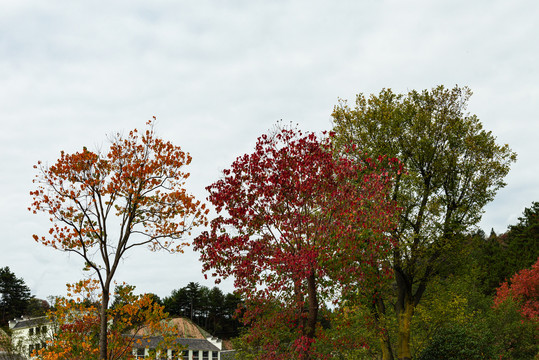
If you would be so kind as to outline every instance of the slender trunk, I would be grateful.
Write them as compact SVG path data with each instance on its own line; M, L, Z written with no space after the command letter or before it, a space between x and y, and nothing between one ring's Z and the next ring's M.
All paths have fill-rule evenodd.
M386 312L385 305L383 299L378 295L374 306L374 317L379 333L379 337L382 354L382 360L394 360L389 334L383 321Z
M391 345L389 342L389 338L387 334L381 334L380 337L380 342L382 353L382 360L392 360L394 359L392 350Z
M307 331L306 335L311 339L314 339L315 335L319 307L316 290L316 282L314 273L307 278L308 284L308 288L309 308L307 326Z
M308 276L307 281L308 303L307 318L304 326L303 333L309 340L315 339L317 319L318 317L319 305L316 290L316 278L314 272ZM307 360L311 359L310 349L309 349L301 354L301 360Z
M108 314L107 314L109 299L109 288L103 289L102 300L100 312L100 325L99 344L100 360L107 360L108 355L107 342L107 336Z

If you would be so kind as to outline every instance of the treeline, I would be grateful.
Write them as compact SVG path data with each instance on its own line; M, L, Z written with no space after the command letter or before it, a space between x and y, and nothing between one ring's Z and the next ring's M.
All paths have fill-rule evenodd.
M187 286L172 291L171 295L162 299L153 294L154 301L160 304L171 317L179 316L188 318L214 336L224 339L229 339L238 336L240 325L239 321L235 319L234 315L242 300L238 296L232 293L225 293L217 287L210 288L191 281ZM33 297L29 288L22 278L18 278L8 267L0 268L0 301L1 327L7 328L10 320L23 315L34 317L45 315L50 306L47 301Z
M217 287L209 288L194 282L190 282L187 286L172 291L171 295L162 299L162 303L167 313L172 316L179 316L188 318L211 334L223 339L229 339L237 336L241 324L237 321L234 316L242 299L232 293L225 294Z
M480 242L474 253L481 268L480 280L486 295L493 295L500 283L508 279L518 271L529 267L536 262L539 256L539 202L533 202L531 206L525 209L517 224L509 226L508 231L499 235L497 235L492 229L488 238L483 232L484 241Z
M239 358L321 358L363 359L532 359L538 354L537 339L539 312L539 276L536 202L505 234L474 232L484 208L505 185L504 179L517 155L506 145L498 144L492 132L484 130L479 118L466 112L471 89L438 87L399 95L386 88L368 97L359 93L353 107L343 100L333 109L333 131L322 137L283 125L259 137L253 153L240 156L223 172L224 177L207 187L210 201L220 215L193 242L205 269L236 280L237 292L246 298L242 320L249 325L236 342ZM118 199L126 220L136 218L135 224L156 223L163 234L143 233L155 240L178 236L175 216L192 209L193 225L206 223L207 209L186 194L180 186L172 196L154 187L167 183L169 174L184 174L180 171L161 172L162 167L177 169L191 161L180 148L166 142L169 152L163 156L163 140L154 137L152 122L141 147L136 130L125 140L114 142L106 159L83 148L83 152L61 157L55 167L39 166L38 182L45 185L33 191L35 212L55 209L55 218L69 225L84 217L87 234L94 234L97 223L103 236L93 243L106 263L119 260L123 253L109 253L105 222L90 219L95 213L108 214L108 210L62 208L55 204L69 204L63 192L52 199L47 189L70 185L76 198L109 197L108 206ZM225 338L238 334L232 315L240 301L218 291L192 283L160 301L171 315L186 316L215 334ZM107 295L114 272L86 257L86 243L76 226L74 233L55 226L49 231L54 240L33 236L44 244L70 252L83 247L85 263L106 280L99 291ZM99 343L100 358L106 358L107 335L101 330ZM141 160L154 153L156 161L150 166ZM108 296L102 296L101 309L108 310ZM130 229L117 248L127 246ZM155 248L172 246L168 241L154 244ZM129 169L149 169L135 173L124 171L126 163ZM83 184L72 175L82 170ZM101 329L106 327L107 317L99 318ZM133 195L142 198L131 206ZM171 206L171 199L186 200ZM143 157L130 149L143 149ZM117 189L128 198L122 199Z
M531 207L525 209L517 224L509 226L506 232L497 235L493 230L488 236L482 229L471 235L463 235L454 247L447 250L420 304L416 307L412 324L414 329L410 340L413 359L424 360L451 359L536 359L539 352L539 329L537 321L539 313L539 242L539 202L533 202ZM375 304L338 309L321 314L320 321L327 329L327 335L340 343L335 349L345 359L381 359L382 355L377 329L372 326L371 318ZM394 308L388 307L384 327L389 337L396 337L399 331ZM500 289L504 283L513 288L512 300L508 301ZM365 345L356 351L352 350L359 341ZM524 271L527 277L520 276L517 283L513 282Z
M241 301L239 297L232 293L225 293L217 287L210 288L191 281L187 286L172 291L171 295L162 299L153 294L154 301L162 305L170 316L179 316L188 318L211 334L223 339L229 339L237 336L240 325L239 321L235 319L234 315ZM1 321L0 326L6 328L10 320L25 315L33 317L45 315L50 307L49 303L45 300L38 299L31 295L31 291L22 278L18 278L7 266L0 269L0 309Z
M418 307L414 320L413 344L415 357L419 359L433 359L442 354L466 353L469 358L489 358L492 353L503 353L503 358L518 359L532 359L537 352L537 326L532 322L523 321L518 308L518 304L500 309L493 306L497 290L502 282L509 281L514 274L533 265L539 257L539 202L533 202L530 207L526 208L516 224L509 226L506 232L497 235L493 230L488 236L483 230L461 239L461 245L449 251L425 296L423 303ZM233 317L242 301L236 294L222 292L218 287L209 288L191 281L187 286L172 291L171 295L160 299L156 294L153 299L163 306L170 316L180 316L188 318L211 334L224 339L236 338L239 334L240 323ZM3 327L7 327L8 321L22 315L43 316L48 308L48 303L32 296L29 287L7 267L0 268L0 307ZM348 322L356 321L356 326L348 327L341 336L352 335L364 340L372 338L371 355L376 356L377 350L376 339L368 334L369 330L359 318L362 313L358 310L356 319L346 318ZM326 322L324 326L341 330L334 316L331 322ZM529 300L539 302L533 295ZM389 332L397 330L388 326Z
M539 350L537 339L539 331L535 318L538 314L526 317L523 308L528 305L539 311L539 272L528 270L539 261L539 202L533 202L531 207L525 209L517 224L509 226L507 232L498 235L492 230L488 236L481 230L475 234L463 238L459 246L448 252L439 271L433 279L431 287L427 291L422 303L417 309L414 319L413 345L415 357L421 360L442 358L461 359L486 359L490 358L517 359L534 359ZM512 301L504 301L500 287L505 281L508 287L515 286ZM517 284L513 282L514 275L527 270L529 278ZM525 292L524 296L519 298L518 288Z

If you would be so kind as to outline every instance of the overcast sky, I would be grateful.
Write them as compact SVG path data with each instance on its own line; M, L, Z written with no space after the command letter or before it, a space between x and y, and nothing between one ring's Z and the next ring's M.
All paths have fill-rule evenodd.
M438 85L470 87L474 93L467 109L478 116L486 129L519 154L506 180L508 184L486 208L480 228L504 232L534 200L539 201L539 152L537 110L539 102L539 1L470 1L356 1L203 1L76 1L0 0L0 149L1 169L0 184L1 266L9 266L18 277L22 277L37 297L65 294L65 284L83 278L81 259L35 244L31 234L45 234L49 226L45 214L33 215L27 211L36 161L55 162L61 150L72 152L106 145L106 135L142 127L154 114L158 119L156 133L191 153L189 190L202 200L207 196L204 187L216 180L236 157L251 151L256 140L280 119L298 124L302 130L318 132L331 129L331 112L340 97L353 101L356 93L377 93L383 88L392 88L395 92L428 89ZM192 281L213 287L213 281L204 281L197 253L173 254L133 251L122 264L116 279L136 286L139 292L153 292L162 297ZM224 282L222 290L232 291L231 282Z

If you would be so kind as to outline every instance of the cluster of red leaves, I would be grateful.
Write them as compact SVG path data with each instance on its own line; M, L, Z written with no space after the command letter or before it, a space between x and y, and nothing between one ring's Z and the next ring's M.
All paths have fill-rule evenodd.
M241 339L243 350L251 355L256 354L256 359L270 360L291 359L305 359L307 354L312 358L321 359L319 360L330 358L325 354L320 352L313 348L314 343L324 337L324 333L321 326L317 325L315 338L307 336L303 332L294 308L284 305L277 301L271 301L260 299L248 301L245 305L249 310L243 319L245 322L250 324L249 331L242 335Z
M282 129L271 136L263 135L258 139L254 153L241 156L224 173L224 178L207 187L210 199L219 214L211 223L211 231L203 233L195 239L195 249L200 251L205 270L219 277L234 276L236 288L249 300L262 299L270 301L276 300L296 314L289 319L292 327L300 326L309 306L318 306L318 300L355 290L358 283L366 286L372 281L377 282L390 272L384 262L393 244L387 234L395 225L396 206L388 197L394 174L401 169L397 160L383 158L354 161L347 157L336 157L332 150L331 137L320 140L312 133L306 134L290 129ZM244 322L259 321L257 306L250 306L245 313ZM304 332L294 342L303 349L311 343L300 339ZM315 279L315 288L309 287L309 279Z
M535 262L530 269L523 269L513 275L512 279L501 284L501 286L497 289L497 293L494 302L494 306L498 307L505 302L509 300L514 301L517 305L521 314L524 318L539 322L539 259Z

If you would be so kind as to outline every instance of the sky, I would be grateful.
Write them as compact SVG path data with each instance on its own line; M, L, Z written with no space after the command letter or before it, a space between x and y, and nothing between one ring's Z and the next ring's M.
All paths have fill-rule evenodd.
M65 285L86 277L80 258L42 246L32 239L32 234L45 234L49 228L47 216L28 212L36 162L54 163L62 150L71 153L86 147L93 150L107 146L107 136L135 128L143 129L147 120L157 116L156 133L193 155L187 190L203 201L207 197L205 187L218 179L238 156L251 152L258 136L270 130L278 120L298 124L302 130L318 132L332 128L331 111L341 98L353 102L357 93L372 94L386 87L400 93L437 87L469 86L474 93L468 104L468 111L478 116L486 130L491 131L501 145L507 143L519 156L506 179L507 185L486 208L480 227L488 233L493 228L498 234L517 222L524 209L539 199L539 162L534 158L539 152L537 109L539 102L539 2L533 0L445 1L422 0L336 1L182 0L76 1L0 0L0 225L3 231L0 241L0 267L8 266L17 276L23 279L37 298L65 295ZM211 287L214 281L204 279L198 255L188 248L183 254L152 253L141 248L128 254L121 264L116 279L136 286L138 292L151 292L163 297L193 281ZM233 291L231 280L218 285L225 292Z

